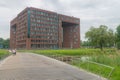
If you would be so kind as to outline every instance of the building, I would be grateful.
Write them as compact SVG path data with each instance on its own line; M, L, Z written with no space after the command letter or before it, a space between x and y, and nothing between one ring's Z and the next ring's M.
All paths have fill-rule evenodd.
M31 49L54 48L79 48L80 46L80 19L78 18L73 17L60 14L58 14L58 13L45 10L35 8L31 7L28 7L25 9L17 15L17 17L13 19L10 23L10 48L25 49Z

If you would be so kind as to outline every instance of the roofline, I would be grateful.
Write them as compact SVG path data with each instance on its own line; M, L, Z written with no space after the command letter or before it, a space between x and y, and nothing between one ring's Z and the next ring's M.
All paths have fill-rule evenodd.
M71 18L80 19L80 18L72 16L64 15L65 14L60 14L56 12L51 11L43 9L32 7L26 7L30 9L35 9L41 11L47 12L54 13L58 15L69 17Z
M25 11L27 11L29 9L35 9L41 11L52 13L56 14L60 16L64 16L76 19L80 20L81 19L73 16L70 16L62 14L60 14L56 12L51 11L38 8L32 7L27 7L19 13L15 18L10 21L10 22L14 21L17 17Z

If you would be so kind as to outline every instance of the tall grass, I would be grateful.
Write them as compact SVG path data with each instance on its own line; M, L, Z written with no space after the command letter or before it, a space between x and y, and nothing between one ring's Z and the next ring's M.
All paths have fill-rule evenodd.
M92 56L92 61L104 64L112 66L116 66L114 65L119 66L120 66L120 55L100 55L96 56Z

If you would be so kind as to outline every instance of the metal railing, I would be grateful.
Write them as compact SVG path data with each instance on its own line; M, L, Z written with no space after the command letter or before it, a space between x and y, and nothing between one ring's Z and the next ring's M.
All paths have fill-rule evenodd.
M107 79L109 80L111 75L112 75L113 72L115 68L107 65L102 64L95 62L86 60L88 61L86 62L92 63L90 64L95 64L101 66L111 69L109 73L108 74Z

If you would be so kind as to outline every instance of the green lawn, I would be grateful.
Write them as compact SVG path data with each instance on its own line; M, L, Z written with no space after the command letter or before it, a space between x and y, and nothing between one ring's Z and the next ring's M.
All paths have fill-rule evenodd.
M6 57L8 54L9 56L9 51L4 49L0 49L0 59Z
M112 74L110 78L110 80L120 80L120 56L119 52L115 49L104 49L104 51L102 51L98 49L64 49L62 50L29 50L30 51L29 52L33 52L39 54L45 55L51 57L61 60L61 57L65 58L66 56L73 57L71 58L73 59L68 62L73 65L86 70L100 75L106 77L108 77L109 73L110 73L111 69L100 65L90 63L86 61L82 61L82 59L81 61L82 57L88 57L90 61L96 62L101 64L109 66L115 68L115 69ZM28 52L28 51L27 49L26 51ZM55 57L57 56L58 58ZM23 51L25 51L24 49Z

